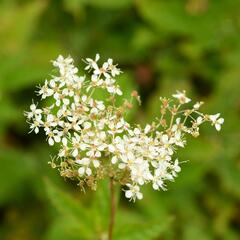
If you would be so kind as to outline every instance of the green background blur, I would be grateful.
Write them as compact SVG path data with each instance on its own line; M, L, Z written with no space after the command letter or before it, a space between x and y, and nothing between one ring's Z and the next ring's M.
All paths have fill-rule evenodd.
M226 121L220 134L208 126L203 127L199 138L191 140L185 149L180 151L180 160L191 160L182 165L182 170L175 182L168 184L168 192L156 192L149 188L144 188L144 199L134 204L127 202L121 195L115 229L115 239L123 240L182 239L190 240L227 239L240 239L240 42L240 1L230 0L33 0L0 0L0 240L49 240L106 239L106 230L108 222L108 194L106 182L101 183L96 193L89 191L84 195L74 183L66 183L47 163L55 150L48 147L44 135L27 134L29 130L22 113L28 108L35 96L36 85L43 83L51 71L51 60L56 58L58 54L71 55L75 60L76 65L82 68L85 64L80 60L85 57L94 57L98 51L104 59L111 56L124 72L120 77L124 92L130 93L134 88L140 92L143 103L141 107L135 109L131 121L150 122L159 112L159 96L169 96L176 90L186 89L190 97L196 101L206 101L203 111L211 113L221 112Z

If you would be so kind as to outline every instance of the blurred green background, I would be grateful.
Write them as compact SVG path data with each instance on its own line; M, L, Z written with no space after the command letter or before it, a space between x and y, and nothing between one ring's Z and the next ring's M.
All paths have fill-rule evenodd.
M141 107L135 109L131 121L151 121L159 112L158 96L169 96L176 90L186 89L192 99L206 101L203 111L211 113L221 112L225 120L222 131L218 134L211 126L203 127L201 136L190 141L186 148L179 153L180 160L191 160L182 166L182 171L175 182L169 184L167 192L155 192L150 188L144 188L144 199L134 204L120 198L114 239L125 240L168 240L177 239L192 240L225 239L229 240L240 239L240 13L240 1L235 0L65 0L0 0L0 7L0 240L49 240L106 239L106 230L108 222L108 193L105 182L101 183L96 193L89 191L85 194L81 193L74 183L67 183L59 177L57 171L51 169L47 163L54 151L47 146L44 135L27 134L29 129L23 116L23 111L29 108L31 102L35 97L35 86L48 78L51 70L50 60L56 58L60 54L72 56L78 66L83 67L82 57L93 57L98 51L103 58L112 57L124 72L120 77L122 86L126 93L136 88L140 92L143 103Z

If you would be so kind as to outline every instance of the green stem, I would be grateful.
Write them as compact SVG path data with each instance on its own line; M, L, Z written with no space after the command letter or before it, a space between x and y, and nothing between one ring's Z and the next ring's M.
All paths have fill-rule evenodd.
M112 240L113 238L113 230L115 222L115 218L116 210L115 202L114 185L114 181L112 177L110 179L109 189L110 187L110 217L108 233L108 240Z

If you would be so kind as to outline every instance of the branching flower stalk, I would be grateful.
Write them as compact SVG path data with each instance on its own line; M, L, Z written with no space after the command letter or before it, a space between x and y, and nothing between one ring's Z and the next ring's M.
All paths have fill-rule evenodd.
M116 100L122 96L122 90L115 79L121 72L110 58L100 66L99 63L100 57L97 53L95 59L88 58L83 61L87 64L85 68L89 76L78 76L78 70L73 64L73 59L69 57L65 58L61 56L52 62L57 71L49 80L45 80L44 85L39 87L37 92L42 101L41 106L32 102L29 112L25 112L31 130L38 134L41 127L45 132L48 144L52 146L56 144L59 150L57 155L50 162L52 167L58 169L62 177L76 180L82 188L88 186L95 190L98 180L105 178L111 179L111 189L113 186L113 182L121 184L125 193L125 197L131 200L142 199L141 187L146 184L151 184L154 190L166 190L166 182L174 179L181 170L180 164L176 154L177 148L184 148L186 144L185 136L189 134L196 138L199 134L199 127L207 121L219 131L224 120L219 113L212 115L204 114L199 110L203 102L198 102L189 108L191 99L187 97L185 91L178 91L169 99L161 96L159 104L161 115L152 122L143 126L127 123L126 114L132 107L132 102L135 98L140 103L140 98L135 90L131 93L131 101L122 98L122 104L117 104ZM111 239L114 220L110 224L109 239ZM99 98L99 91L104 95L104 99Z

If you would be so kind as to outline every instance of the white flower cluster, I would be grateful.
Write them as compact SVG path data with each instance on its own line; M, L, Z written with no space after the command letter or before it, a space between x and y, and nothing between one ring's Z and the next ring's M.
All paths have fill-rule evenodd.
M180 109L183 105L192 101L181 91L173 95L177 102L172 105L170 99L160 98L161 104L161 117L155 121L143 127L136 125L131 125L125 120L126 109L131 108L131 104L125 100L122 106L117 106L115 101L117 96L123 94L114 77L120 74L120 71L110 58L100 66L98 62L100 58L98 53L94 59L87 58L84 62L88 65L84 69L91 73L89 80L84 76L78 76L78 69L74 66L72 57L64 58L60 56L53 62L53 66L58 70L59 74L50 80L46 80L43 86L39 88L38 93L47 106L41 108L33 103L30 107L30 111L25 113L32 131L38 133L40 128L44 129L49 145L57 144L59 148L58 154L52 163L52 167L58 167L62 176L77 180L94 188L98 179L109 176L129 189L125 191L125 196L131 200L142 199L143 196L139 188L146 183L151 183L154 190L166 189L166 181L172 181L181 170L178 159L173 156L178 147L184 147L186 143L184 137L186 133L199 136L199 125L206 121L210 121L219 131L224 120L218 115L205 115L198 111L203 102L196 103L192 109ZM96 97L98 90L104 91L106 96L103 101ZM139 99L135 90L131 96ZM166 114L170 114L170 119L168 123Z

